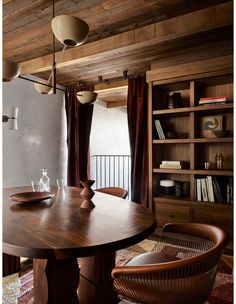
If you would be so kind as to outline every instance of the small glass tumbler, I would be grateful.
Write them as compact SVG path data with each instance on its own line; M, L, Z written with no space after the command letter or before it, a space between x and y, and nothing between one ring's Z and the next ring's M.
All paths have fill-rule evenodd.
M41 182L38 180L34 181L31 181L31 184L33 192L42 192L42 189Z
M56 179L56 183L57 183L58 190L64 190L65 184L64 183L64 179Z
M209 170L210 168L210 163L209 162L205 162L204 164L204 168L205 170Z

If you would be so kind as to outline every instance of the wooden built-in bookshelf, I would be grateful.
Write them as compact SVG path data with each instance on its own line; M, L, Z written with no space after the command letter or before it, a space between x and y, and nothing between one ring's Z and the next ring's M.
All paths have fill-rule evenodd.
M228 232L232 242L233 236L233 205L225 202L201 202L196 200L196 178L210 176L222 179L227 184L233 177L233 110L234 106L233 97L233 83L232 68L227 60L226 66L221 66L218 71L210 62L205 67L205 72L192 69L194 74L179 78L165 73L165 79L161 79L161 75L156 71L147 72L147 81L149 85L149 118L148 122L149 132L149 204L153 209L156 216L158 229L168 222L196 222L214 224L221 227ZM200 131L202 117L213 116L222 116L223 128L230 131L227 137L219 138L211 138L203 137ZM184 182L189 190L187 195L180 198L164 195L159 182L164 179ZM160 120L164 133L173 131L177 133L188 132L187 138L172 138L160 139L154 123L156 119ZM181 107L168 109L166 101L169 92L181 92L182 102ZM200 98L205 97L227 95L227 102L223 104L198 105ZM188 165L180 169L160 169L160 165L163 160L184 162ZM215 153L221 153L224 157L224 165L223 170L216 170L215 165ZM208 170L204 169L204 162L209 162L212 167ZM184 69L184 65L179 65L176 70Z

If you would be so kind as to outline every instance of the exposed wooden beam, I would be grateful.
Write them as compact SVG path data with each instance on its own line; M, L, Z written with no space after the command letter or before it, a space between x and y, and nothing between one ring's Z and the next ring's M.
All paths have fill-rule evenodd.
M147 46L152 46L165 41L193 35L200 32L209 31L213 29L224 27L233 23L232 2L227 2L212 7L200 10L180 16L146 26L100 40L83 45L77 48L73 48L69 49L65 52L61 62L58 65L58 69L63 67L72 65L97 62L115 54L141 49ZM38 73L51 69L51 55L48 55L21 63L21 75Z
M121 80L115 81L108 83L97 84L96 83L95 88L94 90L98 93L102 91L104 92L105 91L109 91L117 89L127 88L128 86L128 81L127 79L125 80Z
M207 74L211 72L212 76L215 72L219 74L221 70L223 75L227 71L232 74L233 70L233 55L225 56L198 61L190 63L180 64L178 65L165 67L153 70L147 72L147 80L148 82L156 80L155 81L160 84L162 81L166 82L169 78L169 80L175 78L185 77L186 79L197 78L196 74L197 75L205 73L207 78Z
M107 102L107 108L112 108L117 107L115 108L120 107L126 107L127 105L127 100L122 100L124 101L111 102Z

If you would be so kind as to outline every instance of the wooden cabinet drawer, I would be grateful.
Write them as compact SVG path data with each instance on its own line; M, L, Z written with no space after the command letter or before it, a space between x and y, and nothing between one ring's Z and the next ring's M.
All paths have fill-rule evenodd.
M227 206L223 207L224 206L218 206L214 205L216 206L196 206L195 205L193 214L194 222L198 223L202 223L214 225L219 227L226 231L229 235L232 240L233 228L233 209Z
M164 224L169 223L183 223L190 222L190 207L186 206L182 206L177 204L174 205L166 203L156 203L155 206L155 215L157 222L157 226L162 228Z

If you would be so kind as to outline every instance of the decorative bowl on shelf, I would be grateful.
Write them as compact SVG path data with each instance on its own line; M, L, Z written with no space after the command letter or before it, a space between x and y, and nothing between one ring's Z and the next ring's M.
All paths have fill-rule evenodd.
M188 137L188 133L186 132L180 132L182 133L177 133L177 137L180 139L184 139Z
M167 138L170 139L176 139L177 137L177 133L175 132L170 131L172 132L167 132Z
M229 135L230 131L228 130L215 130L214 133L216 136L217 137L219 138L226 137Z

